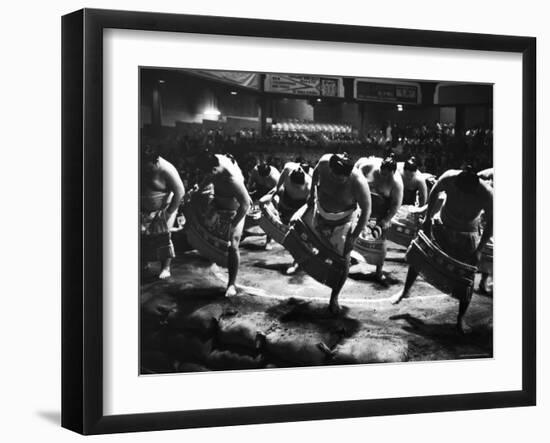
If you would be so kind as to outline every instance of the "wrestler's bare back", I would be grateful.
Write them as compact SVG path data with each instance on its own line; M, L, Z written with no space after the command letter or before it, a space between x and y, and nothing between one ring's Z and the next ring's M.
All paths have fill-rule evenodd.
M325 210L332 212L340 212L348 209L355 204L358 200L355 194L355 189L361 180L360 171L354 169L351 174L348 180L342 182L335 179L333 174L330 170L329 165L330 154L322 156L317 166L319 177L317 194L320 203Z
M304 185L298 185L292 182L290 175L292 172L300 167L299 163L289 162L285 166L281 175L283 182L283 186L285 191L291 198L295 200L299 200L306 199L309 195L311 187L311 177L309 174L305 174L305 181Z
M172 164L161 157L159 157L157 163L151 166L147 165L141 175L141 190L142 194L147 195L148 193L159 192L176 192L175 186L178 182L182 182L176 169Z
M364 158L360 158L356 163L354 169L360 170L363 175L367 178L371 191L387 198L391 196L393 191L403 183L400 172L396 170L394 174L386 178L381 174L380 170L382 159L375 157L368 157Z
M235 209L242 204L242 201L245 197L249 199L244 183L244 178L239 167L231 161L231 159L221 155L217 155L220 165L215 173L211 175L211 180L214 190L214 196L229 198L233 198L235 202L226 209Z
M403 183L404 189L411 191L418 191L421 187L421 181L422 179L417 171L415 173L412 178L408 179L406 175L402 173L401 176Z
M262 177L259 173L257 168L254 168L251 174L250 184L255 184L270 189L277 185L278 181L279 181L280 175L279 171L274 167L270 165L270 174L266 177Z
M492 214L492 190L488 184L480 180L477 190L474 194L465 194L458 189L455 184L456 177L460 174L461 170L450 170L443 174L439 180L437 188L437 192L446 191L446 198L441 210L441 219L445 224L454 228L454 229L467 231L476 226L480 215L482 211Z

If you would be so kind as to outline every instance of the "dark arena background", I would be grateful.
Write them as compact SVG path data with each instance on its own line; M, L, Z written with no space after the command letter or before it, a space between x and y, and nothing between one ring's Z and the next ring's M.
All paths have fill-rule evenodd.
M309 163L313 168L324 153L347 153L354 161L362 157L385 157L392 153L399 164L414 155L420 172L436 178L449 169L459 169L468 163L477 172L493 167L493 86L485 84L393 79L150 68L140 68L140 144L155 146L161 157L175 166L186 190L171 235L175 251L170 278L158 279L158 262L140 276L140 374L331 365L481 358L493 357L493 299L491 278L480 288L481 272L476 273L472 300L465 317L469 330L461 335L456 329L457 301L420 277L412 288L410 296L397 305L389 299L403 287L407 272L406 247L388 239L383 281L374 277L375 266L360 258L353 263L340 295L341 314L333 315L326 309L331 290L300 269L290 276L285 272L294 259L282 245L273 241L271 249L265 250L265 232L248 217L240 247L241 260L237 280L238 295L226 297L227 269L212 262L189 243L185 209L189 195L202 178L194 163L203 151L231 155L240 167L247 184L252 168L264 161L281 171L287 162Z

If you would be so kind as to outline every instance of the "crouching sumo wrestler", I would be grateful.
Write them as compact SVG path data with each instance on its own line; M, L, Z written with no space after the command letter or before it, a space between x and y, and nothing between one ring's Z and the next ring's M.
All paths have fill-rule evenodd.
M284 245L294 258L297 264L311 276L332 289L328 310L335 315L340 309L338 300L339 294L348 276L350 258L350 254L359 235L365 226L370 213L370 193L366 179L361 172L353 167L354 163L344 154L325 154L319 161L313 172L312 187L307 204L297 211L292 218L289 231L284 241ZM358 216L358 206L360 211Z
M383 284L386 278L383 272L383 266L387 251L386 244L387 230L391 227L393 218L401 206L403 198L403 182L400 174L397 170L397 164L392 154L384 159L373 157L360 158L354 166L365 178L369 184L371 193L372 222L369 226L376 229L367 229L362 236L356 249L363 255L368 263L376 266L375 278Z
M159 279L168 279L171 275L170 266L175 254L174 248L171 238L171 229L174 224L178 207L184 195L184 186L175 167L160 156L156 148L151 145L143 145L141 153L140 196L140 258L142 269L148 270L149 262L160 261Z
M411 287L420 272L428 282L444 292L450 293L453 297L459 300L457 327L460 333L465 333L464 316L471 300L475 273L484 247L492 235L492 217L493 195L491 187L479 178L469 166L461 170L450 170L444 173L435 184L429 195L426 218L418 237L412 242L407 254L407 260L410 264L404 288L392 297L392 303L399 303L403 298L408 296ZM446 199L437 217L433 218L440 192L446 192ZM483 210L488 220L482 235L480 235L480 216Z
M189 204L186 205L185 214L187 221L185 228L189 243L198 250L200 254L222 266L227 267L229 275L226 296L236 295L237 291L235 284L240 260L239 245L243 229L245 216L249 209L251 200L245 187L243 174L235 161L226 156L204 153L197 160L196 167L206 174L198 190L193 192Z
M284 239L288 231L288 227L292 216L303 206L307 203L311 188L311 177L307 172L309 166L294 162L288 162L285 166L277 184L268 194L260 199L260 204L262 215L260 222L260 226L267 234L280 244L284 244ZM286 275L291 275L295 273L299 266L295 261L286 270Z

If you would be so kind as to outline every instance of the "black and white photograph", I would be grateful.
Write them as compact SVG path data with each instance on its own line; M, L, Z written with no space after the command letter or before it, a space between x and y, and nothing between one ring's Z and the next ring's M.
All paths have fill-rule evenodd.
M425 79L317 75L313 73L247 72L152 66L139 66L139 213L127 220L129 229L139 229L139 257L129 257L139 268L139 375L238 370L264 370L320 366L380 364L493 358L493 196L495 185L493 162L493 84Z

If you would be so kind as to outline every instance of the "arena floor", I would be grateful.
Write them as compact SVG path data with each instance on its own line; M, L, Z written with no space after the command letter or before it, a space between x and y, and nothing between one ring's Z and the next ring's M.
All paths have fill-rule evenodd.
M223 296L227 277L226 270L210 263L193 251L179 253L172 266L172 277L166 282L143 277L141 288L141 373L154 373L320 365L324 364L373 363L474 358L491 358L493 351L493 298L475 293L466 316L470 331L462 336L456 330L457 301L439 292L420 278L413 287L411 297L394 306L388 300L403 285L407 270L403 248L390 242L385 269L387 280L386 286L374 281L370 277L375 268L363 262L353 266L340 296L342 311L337 318L327 312L330 289L320 284L301 271L292 276L285 275L284 271L293 259L278 243L269 251L263 250L264 236L251 235L241 242L241 265L238 278L239 294L228 299Z

